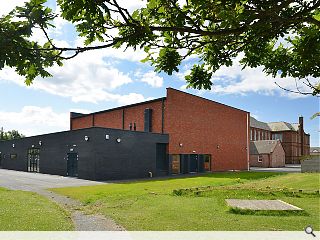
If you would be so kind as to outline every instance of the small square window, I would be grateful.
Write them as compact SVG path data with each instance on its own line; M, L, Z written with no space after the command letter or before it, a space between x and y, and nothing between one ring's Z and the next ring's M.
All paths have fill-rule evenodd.
M14 160L17 159L17 154L10 154L10 159Z

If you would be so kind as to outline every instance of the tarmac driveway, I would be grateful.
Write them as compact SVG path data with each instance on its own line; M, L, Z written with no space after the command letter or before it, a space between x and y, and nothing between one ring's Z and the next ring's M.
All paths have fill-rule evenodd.
M75 226L75 231L122 231L126 229L116 223L110 218L97 214L88 214L81 211L83 204L65 196L59 195L46 189L51 188L72 187L81 186L85 186L103 184L107 183L66 177L61 176L36 173L23 172L1 169L0 170L0 187L2 187L13 190L22 190L35 192L55 202L65 209L71 214L71 218Z
M86 186L91 185L104 184L102 182L98 182L74 178L52 175L38 173L34 173L15 171L3 169L0 169L0 187L9 188L7 189L17 190L34 191L51 188L69 187L78 186Z

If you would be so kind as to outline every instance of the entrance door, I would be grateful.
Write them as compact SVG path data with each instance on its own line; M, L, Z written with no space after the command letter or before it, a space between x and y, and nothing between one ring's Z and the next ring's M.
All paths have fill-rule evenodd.
M2 168L2 153L0 151L0 168Z
M189 173L189 155L187 154L183 154L182 156L181 154L182 169L182 173L187 174L185 173Z
M198 172L198 155L196 154L191 154L190 157L190 172Z
M77 177L78 175L78 154L76 153L68 153L67 156L67 175L71 177Z
M40 149L34 148L30 148L32 149L28 149L28 156L27 154L28 161L28 171L31 172L39 172L39 168L40 154Z
M167 147L166 144L158 143L156 145L156 169L160 171L168 171L169 164L168 161L166 150Z
M204 172L204 155L202 154L200 154L198 160L198 164L199 162L198 167L198 172Z

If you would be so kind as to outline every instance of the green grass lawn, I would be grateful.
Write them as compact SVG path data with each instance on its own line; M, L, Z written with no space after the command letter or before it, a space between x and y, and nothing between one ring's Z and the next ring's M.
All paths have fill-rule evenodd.
M241 172L239 173L217 173L185 178L135 182L71 188L55 189L57 193L63 194L79 200L86 204L86 211L101 213L111 217L128 230L301 230L310 223L316 230L320 229L319 208L319 194L314 192L319 189L319 174L290 174L268 173ZM280 199L304 209L302 213L256 212L242 212L232 211L225 203L225 198L258 199ZM202 192L179 195L174 194L173 190L188 188L200 187L203 186L211 186L210 190Z
M0 188L0 231L65 231L73 229L73 224L67 213L56 204L41 196L35 193L20 191L14 191Z

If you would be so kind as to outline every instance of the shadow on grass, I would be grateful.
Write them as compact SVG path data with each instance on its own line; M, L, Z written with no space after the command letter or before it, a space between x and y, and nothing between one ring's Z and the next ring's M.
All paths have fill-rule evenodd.
M266 216L309 216L311 215L304 210L255 210L247 209L235 208L231 207L228 212L234 214L243 215L247 215Z

